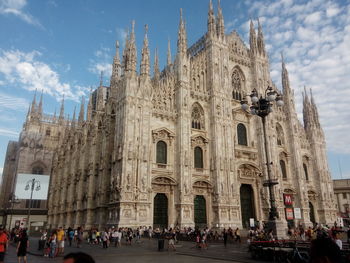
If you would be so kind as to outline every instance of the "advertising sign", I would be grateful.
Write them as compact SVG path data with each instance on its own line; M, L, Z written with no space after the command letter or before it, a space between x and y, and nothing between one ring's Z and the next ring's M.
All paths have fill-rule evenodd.
M286 220L292 220L294 219L293 208L285 208Z
M302 218L301 215L301 209L299 208L294 208L294 215L295 219L301 219Z
M287 205L292 205L293 204L292 199L292 195L288 194L285 194L283 195L284 199L284 204Z
M41 200L46 200L48 192L50 176L48 175L27 174L23 174L19 173L21 174L17 174L17 178L15 192L16 197L20 199L30 199L31 191L30 187L27 188L26 185L31 186L31 180L33 179L37 180L34 188L33 195L32 199ZM40 187L37 186L40 185Z
M255 227L255 225L254 218L251 218L249 219L250 227Z

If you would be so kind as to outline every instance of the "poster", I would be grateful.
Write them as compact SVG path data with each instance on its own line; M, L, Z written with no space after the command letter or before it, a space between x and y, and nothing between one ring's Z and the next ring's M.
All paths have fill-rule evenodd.
M254 218L250 218L249 221L250 227L255 227L255 225Z
M288 194L285 194L283 195L284 199L284 203L286 206L291 205L293 204L292 199L292 195Z
M294 215L295 219L302 219L301 213L301 209L299 208L294 208Z
M286 220L292 220L294 219L293 208L285 208Z

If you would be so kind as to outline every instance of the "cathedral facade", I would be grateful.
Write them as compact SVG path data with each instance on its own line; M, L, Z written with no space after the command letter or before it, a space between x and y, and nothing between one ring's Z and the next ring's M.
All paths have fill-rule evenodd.
M109 87L101 85L90 94L85 118L83 101L77 121L75 116L65 127L52 160L51 176L48 205L48 225L52 227L65 226L103 227L107 225L135 227L139 225L168 227L175 226L248 227L252 219L262 222L268 220L269 194L263 184L267 177L262 126L260 118L242 110L240 101L255 88L262 94L269 84L277 91L270 78L268 58L260 23L257 32L251 22L249 47L247 47L235 31L225 35L224 20L220 5L216 16L210 3L207 23L208 29L205 35L188 49L185 23L181 15L178 32L177 51L174 61L168 49L167 64L163 71L159 70L157 53L154 62L154 75L150 75L150 53L148 45L147 30L144 37L139 73L137 69L137 56L133 23L120 60L118 43ZM325 137L320 125L316 106L312 96L305 92L303 104L304 124L298 120L286 67L282 61L282 77L284 105L281 109L274 107L267 124L273 176L279 182L274 188L279 219L286 223L303 223L310 226L312 222L329 223L335 222L336 214L332 182L327 164ZM287 208L298 209L299 215L287 214ZM288 196L290 203L283 198Z

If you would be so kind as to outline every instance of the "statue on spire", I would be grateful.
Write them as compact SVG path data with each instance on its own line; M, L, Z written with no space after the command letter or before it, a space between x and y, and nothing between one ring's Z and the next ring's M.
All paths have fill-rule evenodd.
M187 38L186 34L185 23L183 20L182 11L182 7L180 10L180 20L178 34L178 40L177 44L178 50L178 54L186 54L187 50Z
M170 40L168 37L168 43L167 58L167 66L170 66L172 62L171 53Z
M217 36L222 39L224 39L225 32L224 25L224 20L221 7L220 4L220 0L218 0L218 12L216 24Z
M150 54L148 44L148 39L147 35L148 29L148 25L145 25L145 34L143 43L142 54L140 69L140 74L143 75L149 75L150 73Z
M208 15L207 24L208 35L211 37L214 37L212 36L216 35L215 17L213 7L212 0L210 0L209 5Z

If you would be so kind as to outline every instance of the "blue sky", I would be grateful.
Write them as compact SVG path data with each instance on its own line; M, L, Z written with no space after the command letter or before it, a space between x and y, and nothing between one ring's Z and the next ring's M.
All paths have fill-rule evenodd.
M171 42L172 55L176 52L177 31L179 18L179 9L182 8L186 22L189 44L193 43L206 32L208 4L209 0L173 1L156 0L140 1L55 0L41 1L19 0L0 0L0 174L2 170L8 141L17 139L35 89L44 90L44 110L50 114L59 109L59 103L64 93L66 99L65 112L72 114L73 108L78 105L81 96L88 94L89 88L98 86L100 71L104 71L104 81L108 86L112 60L115 52L115 40L123 44L127 30L133 19L137 22L135 28L139 55L144 33L144 25L148 23L148 33L152 57L157 46L159 53L161 66L165 64L168 37ZM350 115L347 109L350 92L350 1L329 1L325 0L237 1L222 0L221 5L223 9L226 31L236 30L247 43L248 37L248 20L259 17L263 27L267 49L270 57L271 77L280 88L280 52L283 51L289 72L291 84L295 92L298 113L301 120L301 93L304 85L312 89L326 136L330 168L333 178L340 178L340 169L344 178L350 178ZM216 10L217 1L213 3Z

